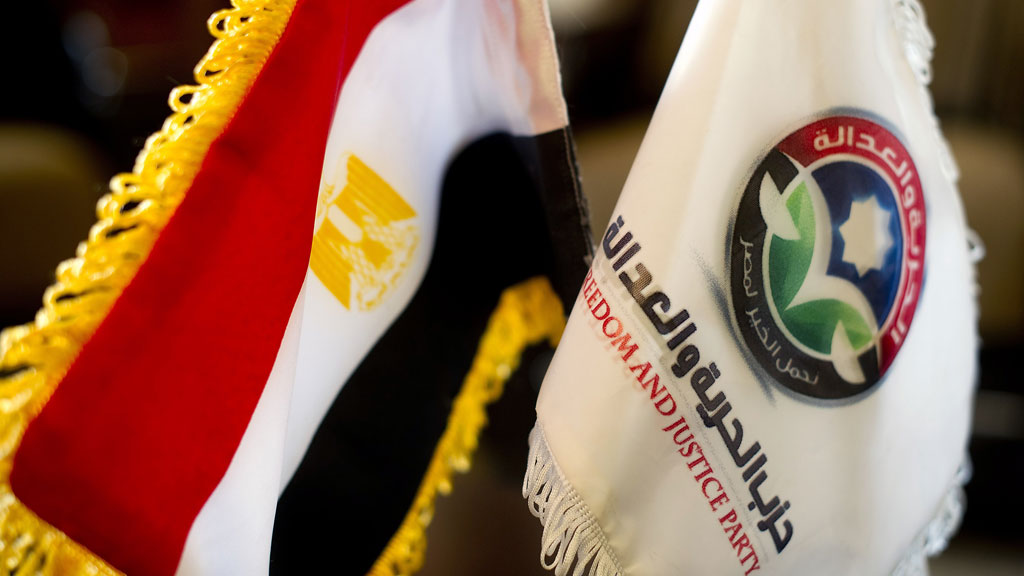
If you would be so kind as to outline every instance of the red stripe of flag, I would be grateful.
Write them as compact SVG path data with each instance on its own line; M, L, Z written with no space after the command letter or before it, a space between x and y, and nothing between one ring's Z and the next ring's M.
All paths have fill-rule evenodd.
M307 267L320 176L328 131L341 84L371 29L404 0L373 1L303 0L298 3L284 34L231 122L210 149L186 197L161 234L150 255L80 355L41 414L30 425L15 459L11 480L16 496L38 515L121 570L131 574L173 575L192 522L226 471L266 382Z

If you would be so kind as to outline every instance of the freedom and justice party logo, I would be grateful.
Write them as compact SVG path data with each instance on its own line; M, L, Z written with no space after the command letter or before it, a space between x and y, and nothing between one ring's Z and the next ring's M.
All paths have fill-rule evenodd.
M799 394L821 399L841 399L864 393L878 383L893 362L908 333L922 285L926 232L924 198L918 173L907 150L893 133L873 121L853 116L832 116L807 124L780 141L756 167L742 194L731 239L731 291L734 313L745 344L761 366L778 383Z

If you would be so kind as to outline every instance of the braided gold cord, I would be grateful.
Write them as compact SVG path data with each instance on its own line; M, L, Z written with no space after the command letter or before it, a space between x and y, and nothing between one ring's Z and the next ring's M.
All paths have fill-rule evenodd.
M487 422L486 407L500 398L507 380L517 368L525 347L546 341L556 346L564 328L563 306L545 277L537 277L507 289L503 293L480 342L471 367L456 398L445 430L438 444L410 509L399 528L369 572L369 576L408 576L418 571L423 565L426 548L426 530L433 516L436 495L451 493L453 472L467 472L477 446L480 432Z
M169 102L172 112L159 131L148 138L131 172L113 177L109 192L97 204L97 223L92 227L87 240L79 244L75 257L57 266L56 282L44 292L43 306L32 323L7 329L0 333L0 566L12 575L117 574L115 570L36 516L15 499L8 482L12 458L30 419L42 409L74 359L146 257L155 240L189 188L211 143L222 132L283 32L297 0L232 0L232 7L214 13L207 22L215 41L195 69L196 85L181 86L171 91Z

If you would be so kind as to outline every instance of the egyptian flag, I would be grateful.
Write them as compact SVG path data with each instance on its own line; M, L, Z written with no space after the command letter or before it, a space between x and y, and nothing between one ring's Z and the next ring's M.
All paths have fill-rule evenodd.
M410 573L423 559L424 534L437 492L449 490L452 472L467 469L486 412L531 346L556 343L563 326L562 301L570 302L587 270L591 250L546 5L543 0L255 1L216 13L208 24L217 41L196 69L196 83L171 93L172 115L145 146L132 173L119 175L99 207L99 221L73 259L61 265L35 323L5 331L0 346L0 555L11 574L187 574Z
M977 344L974 274L953 164L935 121L927 91L931 38L916 0L853 2L720 0L699 5L591 269L571 310L569 322L540 392L523 495L545 528L540 561L559 575L916 575L927 573L925 557L943 549L960 516Z

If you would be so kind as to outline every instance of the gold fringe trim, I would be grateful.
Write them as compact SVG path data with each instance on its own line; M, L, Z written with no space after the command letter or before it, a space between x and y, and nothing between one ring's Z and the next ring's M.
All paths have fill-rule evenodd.
M170 114L160 131L149 137L131 172L113 177L109 191L97 205L98 222L92 227L87 240L79 244L75 257L58 265L55 283L44 292L43 306L32 323L4 330L0 335L0 563L11 575L114 574L118 572L27 510L13 495L8 481L13 455L30 420L42 409L86 340L90 337L146 257L157 236L183 198L213 140L220 135L282 35L297 0L232 0L232 7L212 14L207 25L215 41L195 69L196 85L177 86L169 95Z
M436 495L451 493L453 472L469 471L472 456L477 447L480 431L487 423L486 407L501 397L505 383L518 366L523 352L527 346L546 341L556 346L564 328L563 307L545 277L537 277L505 290L481 340L469 372L455 401L445 430L440 440L410 509L399 528L369 572L369 576L408 576L418 571L423 565L426 548L426 530L433 516Z

